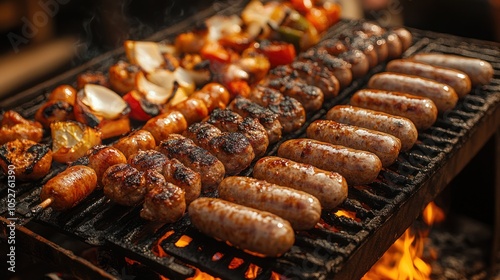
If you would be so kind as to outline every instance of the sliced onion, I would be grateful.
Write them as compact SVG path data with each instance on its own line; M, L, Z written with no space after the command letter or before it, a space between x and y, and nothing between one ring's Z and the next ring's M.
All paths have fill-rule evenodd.
M81 101L87 106L96 114L101 116L107 119L114 119L120 116L123 111L128 107L127 103L116 93L108 88L100 85L92 84L88 84L82 89L83 93Z
M242 22L241 18L235 15L227 16L217 15L209 18L205 22L207 26L209 31L208 38L214 42L219 40L219 39L228 35L237 34L241 32L241 28Z
M148 72L152 72L156 69L161 68L164 63L164 60L159 44L155 42L143 41L131 41L129 40L125 42L125 48L127 57L132 64L139 65L144 71Z
M187 70L181 67L178 67L174 72L175 79L179 84L180 87L185 89L189 94L195 91L195 83L193 78Z
M241 68L241 66L235 64L231 64L226 67L226 68L224 72L224 77L223 77L225 81L244 80L246 80L245 81L249 79L249 74Z
M172 72L162 69L158 69L151 73L148 73L147 79L143 72L138 73L136 77L136 87L145 97L149 101L156 104L163 104L171 97L174 86L174 82L175 78Z
M159 42L161 43L158 43L159 49L162 54L170 54L175 56L180 54L179 53L179 52L175 45L166 43Z

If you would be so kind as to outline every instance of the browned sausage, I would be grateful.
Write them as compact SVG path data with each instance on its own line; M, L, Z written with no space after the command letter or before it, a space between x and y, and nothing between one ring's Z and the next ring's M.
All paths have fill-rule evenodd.
M258 160L254 166L253 171L253 177L272 183L300 190L313 195L320 201L322 208L329 210L335 208L347 198L348 189L346 180L339 173L324 170L314 167L313 165L295 162L291 160L279 157L269 156Z
M400 59L398 60L393 60L388 63L386 69L388 71L418 76L434 80L441 83L451 86L455 91L459 97L463 97L471 91L471 82L469 77L463 72L455 69L439 67L424 63L423 63L408 59Z
M345 60L347 62L351 65L351 69L353 78L358 78L362 77L367 74L368 70L370 69L370 65L369 60L363 52L357 49L352 49L338 55L338 58Z
M217 108L225 109L230 100L230 94L226 88L222 85L217 83L208 83L200 90L193 93L190 97L199 99L204 101L207 108L209 112L213 111L216 107Z
M346 146L354 149L368 151L373 153L378 156L383 166L389 166L395 162L399 154L401 147L401 141L397 138L389 134L373 130L351 125L339 123L332 120L317 120L312 122L307 129L307 137L336 145Z
M14 172L17 180L28 181L37 180L42 178L48 174L51 168L52 160L53 159L52 152L48 145L39 143L26 139L16 139L0 146L0 166L4 173L7 174Z
M178 111L184 116L188 125L202 120L208 116L209 112L207 107L204 101L200 99L191 97L168 108L167 110L171 110Z
M160 152L155 150L142 150L132 155L128 158L127 163L138 170L144 172L148 170L154 170L160 173L162 173L164 166L168 164L170 160L167 157L167 156Z
M122 60L120 60L109 68L109 83L112 89L121 95L123 95L130 91L134 89L136 85L135 82L136 74L142 69L137 65L131 64Z
M406 118L368 109L346 105L337 105L329 110L326 115L326 119L334 120L338 122L357 126L388 133L400 139L401 143L401 151L408 151L415 143L418 136L418 132L413 122Z
M408 118L412 121L418 130L423 130L427 129L433 125L437 118L438 111L436 106L432 100L427 98L417 96L409 94L379 90L362 89L358 91L351 97L350 104L356 106L370 109Z
M128 161L123 154L117 149L113 147L109 147L101 145L97 145L99 146L95 146L88 151L87 154L89 162L87 166L91 168L96 172L98 185L102 187L102 178L104 173L108 167L120 163L125 163Z
M187 121L181 113L177 111L170 111L159 115L149 120L145 124L142 129L148 131L152 134L156 141L157 146L162 140L166 139L169 134L176 133L180 133L187 129Z
M406 51L411 45L413 40L413 37L411 33L405 28L400 27L392 30L399 38L402 44L402 51Z
M202 187L204 191L212 191L224 177L225 173L224 165L213 155L206 150L198 146L190 139L178 134L171 134L163 141L160 144L156 149L170 158L175 158L188 167L201 175Z
M105 196L119 204L127 206L133 206L143 201L145 195L147 191L146 184L146 179L143 172L136 169L128 164L121 163L109 167L103 175L102 183Z
M51 198L52 202L50 205L54 210L59 211L70 209L75 206L93 192L97 184L97 176L94 170L89 167L81 165L75 165L68 168L49 180L43 187L40 194L41 201Z
M387 72L376 74L369 79L368 86L369 88L408 93L424 97L431 99L435 104L440 112L442 112L453 109L455 107L458 100L458 96L453 88L447 85L425 78L423 78L418 76Z
M277 151L278 156L290 159L298 162L310 164L322 169L330 171L337 172L343 176L350 185L357 185L368 184L374 181L377 177L382 167L380 159L373 153L358 150L311 139L292 139L281 144Z
M202 183L201 182L201 175L198 173L187 167L178 160L174 158L169 161L169 163L164 166L162 174L165 178L166 181L171 183L181 188L185 193L185 203L188 204L200 196Z
M165 183L155 186L149 190L145 196L143 206L140 213L141 218L152 221L163 223L172 223L180 219L185 212L186 208L185 196L184 191L174 184L165 182Z
M397 58L401 56L403 51L403 45L400 39L397 34L392 31L388 31L381 35L386 40L387 44L388 52L388 57L389 59L393 59Z
M486 61L479 59L455 55L451 55L438 53L418 53L410 58L417 61L431 64L437 66L456 69L461 71L467 74L471 80L473 86L489 84L492 80L494 71L492 65Z
M214 238L228 242L234 246L244 250L248 250L265 256L274 257L279 256L288 251L292 246L295 240L294 232L289 222L271 213L236 204L216 198L198 198L189 205L188 212L194 226L204 233Z
M219 185L218 188L219 197L225 200L275 214L290 222L290 223L295 230L305 230L313 228L319 220L321 215L321 204L317 198L307 193L291 188L285 187L254 178L239 176L226 177Z
M127 159L132 155L135 154L141 150L147 150L155 148L156 144L155 140L152 134L148 131L140 129L142 130L137 130L128 135L124 137L119 139L113 146L118 149L124 154Z

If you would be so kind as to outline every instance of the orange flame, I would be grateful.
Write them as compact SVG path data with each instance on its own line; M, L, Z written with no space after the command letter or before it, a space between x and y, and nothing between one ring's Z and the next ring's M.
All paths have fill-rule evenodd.
M250 264L246 272L245 273L245 278L248 279L253 279L257 278L257 277L259 273L261 268L258 266L254 264Z
M410 226L405 232L387 251L371 269L363 276L362 280L390 279L407 280L405 279L416 280L429 280L432 270L431 266L422 259L424 249L425 239L428 234L428 230L423 229L414 234ZM430 226L434 223L443 221L445 217L444 212L434 203L432 202L427 205L422 214L422 217L425 223Z
M133 266L134 265L143 265L140 262L129 258L125 257L125 262L128 264Z
M159 257L167 257L168 255L163 249L161 246L162 241L164 240L173 234L175 232L172 230L170 231L169 231L160 238L159 238L157 242L153 245L152 250L155 255Z

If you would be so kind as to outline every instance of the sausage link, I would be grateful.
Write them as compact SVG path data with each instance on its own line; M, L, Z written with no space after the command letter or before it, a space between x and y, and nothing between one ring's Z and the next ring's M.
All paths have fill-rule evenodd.
M353 185L357 185L368 184L374 181L377 177L382 167L380 159L373 153L358 150L311 139L292 139L282 143L278 149L277 155L294 161L313 165L318 168L339 173L345 178L348 184Z
M145 124L142 129L148 131L152 134L156 141L157 146L162 140L166 139L169 134L174 133L180 133L187 129L187 121L181 113L177 111L170 111L159 115L149 120Z
M232 245L245 250L271 257L277 257L288 251L292 247L295 240L294 232L289 222L271 213L247 207L215 198L199 198L192 202L188 208L188 212L193 225L202 232L217 239L228 242Z
M479 59L455 55L451 55L436 53L422 53L414 55L411 59L421 62L428 63L437 66L456 69L461 71L467 74L471 80L472 86L484 85L490 83L493 77L494 71L492 65L486 61Z
M254 166L253 171L253 177L272 183L296 189L314 195L320 202L323 209L330 210L336 207L346 199L348 194L348 189L346 180L339 173L324 170L314 167L313 165L295 162L288 159L272 156L268 156L258 160Z
M101 145L92 147L87 153L88 157L88 162L87 166L91 168L96 172L97 176L97 181L99 186L102 186L102 178L104 173L109 166L120 163L125 163L128 161L123 154L117 149L113 147L109 147Z
M326 115L326 119L333 120L338 122L357 126L383 132L390 134L401 140L401 150L404 151L410 150L417 140L418 132L412 121L406 118L385 113L384 112L376 111L348 105L337 105L329 110Z
M375 89L403 92L425 97L431 99L435 104L440 112L448 111L454 108L458 100L458 96L453 88L447 85L429 79L416 76L387 72L379 73L371 77L368 83L368 87Z
M206 150L198 146L190 139L178 134L171 134L163 141L160 144L156 149L170 158L175 158L189 168L201 175L202 187L204 191L210 191L214 189L224 177L225 173L224 164L213 155Z
M317 198L307 193L291 188L285 187L254 178L239 176L226 177L219 185L218 188L219 197L225 200L275 214L290 222L294 230L305 230L313 228L319 220L321 215L321 204Z
M169 161L169 163L164 166L162 174L165 178L166 181L171 183L181 188L185 193L185 203L188 204L200 196L201 190L201 175L198 173L187 167L178 160L174 158Z
M463 97L471 91L471 82L469 77L464 72L448 68L439 67L424 63L423 63L408 59L391 60L387 65L386 70L390 72L395 72L405 74L418 76L434 80L441 83L451 86L455 91L459 97Z
M133 206L140 202L142 202L147 191L146 183L146 179L143 172L136 169L128 164L120 163L109 167L103 175L102 183L104 195L120 205Z
M401 147L401 141L397 138L389 134L373 130L340 123L330 120L317 120L310 124L306 131L307 137L321 141L352 148L371 152L378 156L381 161L383 166L389 166L395 162L399 154Z
M137 130L126 136L120 139L112 145L118 149L124 154L127 159L132 155L135 154L141 150L145 150L154 149L156 145L155 139L152 134L148 131L140 129L142 130Z
M57 211L67 210L75 206L90 194L93 192L97 185L97 176L95 171L89 167L81 165L75 165L68 168L49 180L43 187L40 194L41 200L52 199L51 207Z
M417 96L409 94L379 90L362 89L356 92L350 99L350 104L356 106L383 112L408 118L412 121L418 130L424 130L430 128L436 121L438 112L437 108L433 101L427 98Z

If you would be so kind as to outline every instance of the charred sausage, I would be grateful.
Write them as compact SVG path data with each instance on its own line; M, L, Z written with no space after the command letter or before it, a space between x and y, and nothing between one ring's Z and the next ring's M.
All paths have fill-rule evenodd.
M440 112L444 112L452 109L455 107L458 100L458 96L453 88L445 84L440 83L427 78L423 78L418 76L387 72L376 74L369 79L368 86L369 88L408 93L424 97L431 99L435 104Z
M89 167L81 165L75 165L68 168L49 180L42 188L40 195L41 200L44 201L48 199L52 200L50 206L57 211L61 211L69 209L75 206L90 194L93 192L97 184L97 176L94 170Z
M401 151L408 151L416 142L418 135L417 130L413 122L406 118L389 114L386 113L348 105L337 105L329 110L326 115L326 119L334 120L338 122L357 126L383 132L390 134L401 140Z
M479 59L455 55L451 55L438 53L422 53L414 55L410 58L420 62L428 63L437 66L456 69L461 71L467 74L471 80L472 86L484 85L490 83L493 77L493 73L494 73L492 65L486 61Z
M433 101L427 98L417 96L409 94L388 91L364 89L356 92L350 99L350 104L356 106L370 109L408 118L412 121L418 130L425 130L432 126L436 121L438 112L437 108Z
M185 193L185 203L188 204L200 196L202 183L200 174L187 167L178 160L174 158L170 160L170 162L163 167L162 175L164 176L166 181L171 183L177 186L182 189Z
M194 171L200 173L201 177L202 187L204 191L209 191L214 189L224 177L225 173L224 165L213 155L206 150L198 146L190 139L178 134L171 134L163 141L160 144L156 149L170 158L175 158Z
M277 257L288 251L292 246L295 240L294 232L289 222L281 218L274 214L229 202L221 199L213 198L198 198L189 205L188 212L193 225L202 232L217 239L228 242L238 248L271 257Z
M48 174L50 170L52 162L52 152L48 145L37 143L33 141L25 139L16 139L16 140L8 142L0 146L0 166L4 173L4 174L8 174L10 169L14 171L16 179L26 181L36 180L42 178Z
M328 210L335 208L347 198L348 189L346 180L339 173L323 170L315 167L309 164L300 163L287 159L279 157L270 156L259 159L254 166L253 171L253 177L259 179L272 183L292 188L306 192L316 197L320 202L323 209Z
M227 177L219 184L218 189L219 197L225 200L275 214L290 222L290 223L295 230L306 230L314 227L320 218L321 212L321 204L317 198L305 192L271 183L253 178L240 176Z
M386 70L390 72L395 72L405 74L418 76L434 80L441 83L451 86L455 91L459 97L463 97L471 91L471 82L469 77L464 72L454 69L435 66L425 63L423 63L408 59L391 60L387 65Z
M103 175L102 183L105 196L119 204L127 206L133 206L143 201L145 195L147 191L146 184L146 180L144 176L144 172L138 170L128 164L120 163L109 167Z
M282 143L278 149L277 155L294 161L313 165L318 168L339 173L343 176L350 185L357 185L368 184L374 181L377 177L382 167L380 159L373 153L367 152L319 141L312 139L292 139Z
M146 220L163 223L172 223L180 219L184 214L186 209L185 194L182 189L171 183L165 182L150 189L145 196L143 206L140 212L140 217Z
M389 166L395 162L399 154L401 147L401 141L397 138L389 134L352 125L344 124L329 120L316 120L309 125L307 129L307 137L321 141L330 143L335 145L339 145L359 150L368 151L378 156L383 166Z

